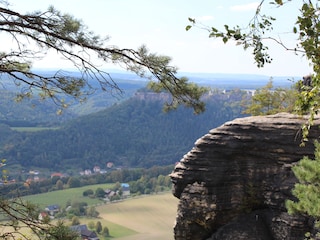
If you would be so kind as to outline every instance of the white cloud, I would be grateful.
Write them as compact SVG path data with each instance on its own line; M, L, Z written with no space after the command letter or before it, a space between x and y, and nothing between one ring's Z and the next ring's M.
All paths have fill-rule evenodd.
M197 21L203 22L212 20L215 18L212 16L207 15L205 16L201 16L196 18Z
M235 5L230 7L230 10L233 11L239 12L256 10L258 6L261 3L259 2L254 2L250 3L241 5Z

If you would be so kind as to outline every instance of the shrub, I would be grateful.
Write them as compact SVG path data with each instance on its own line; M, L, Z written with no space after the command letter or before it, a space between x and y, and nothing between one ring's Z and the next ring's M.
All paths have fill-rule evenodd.
M96 231L97 233L101 233L102 229L102 225L100 221L99 220L96 224Z
M80 223L80 221L78 217L76 216L75 215L72 219L72 224L71 222L72 226L77 225L81 224Z
M102 233L103 236L105 237L109 237L110 235L110 233L108 227L104 227Z
M105 196L105 191L101 188L97 188L95 192L95 196L99 198L104 198Z
M89 196L94 195L94 191L92 189L88 189L83 192L83 196Z
M92 230L95 228L95 225L93 221L89 221L91 222L88 222L88 228Z

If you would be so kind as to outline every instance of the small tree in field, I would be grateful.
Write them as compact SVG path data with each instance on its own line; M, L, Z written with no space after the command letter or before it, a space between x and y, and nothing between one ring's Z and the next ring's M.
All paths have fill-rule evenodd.
M92 189L88 189L83 192L83 196L93 196L94 195L94 191Z
M72 226L76 225L80 225L80 221L78 217L77 216L73 216L72 219L71 224Z
M108 227L104 226L106 227L103 227L102 234L103 236L108 237L110 236L110 233Z
M62 190L63 189L63 185L64 185L62 181L59 179L56 183L56 189L58 190Z
M102 225L100 221L97 221L96 225L96 229L95 227L97 233L99 233L100 234L102 230Z
M95 225L93 221L89 221L91 222L88 222L88 228L90 229L94 229L95 227Z
M97 188L95 192L95 196L98 198L104 198L106 194L104 190L101 188Z
M90 206L90 207L86 209L86 216L95 218L99 216L99 213L94 206Z

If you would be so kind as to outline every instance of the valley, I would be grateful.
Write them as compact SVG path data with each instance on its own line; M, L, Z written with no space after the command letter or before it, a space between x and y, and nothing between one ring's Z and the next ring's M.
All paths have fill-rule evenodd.
M120 80L125 93L120 100L111 99L99 91L88 97L85 103L71 105L59 115L59 107L47 101L29 100L17 103L17 108L12 103L13 92L2 95L3 101L9 103L3 105L0 117L0 157L3 163L2 180L0 188L1 194L10 197L23 196L31 202L37 204L43 209L46 205L58 204L66 208L68 203L79 201L87 207L94 206L99 213L99 219L89 219L84 215L86 211L79 215L72 212L63 212L58 218L67 218L69 226L73 217L80 217L80 223L92 225L92 221L100 221L109 228L112 238L127 240L140 239L173 239L173 226L176 213L177 201L168 190L172 187L169 175L178 161L193 147L195 141L210 130L236 118L242 117L245 103L257 86L255 80L241 81L241 88L230 87L236 80L221 78L224 82L223 88L214 88L212 84L218 81L208 80L207 76L202 76L198 81L206 86L210 86L210 92L203 97L206 104L206 110L203 114L195 115L190 108L180 107L176 110L167 113L163 112L163 104L171 98L167 93L156 94L146 89L144 81ZM114 188L115 198L109 198L110 203L106 203L108 189L113 184L129 184L131 193L129 198L123 200L118 188ZM99 194L94 184L106 184L110 186L102 188L103 196ZM87 197L81 196L89 189L94 193ZM279 85L284 83L280 80Z
M109 172L116 169L147 168L154 166L167 166L175 164L193 145L196 140L211 129L236 118L245 116L243 112L245 101L256 88L256 83L263 84L267 77L245 75L235 76L218 74L214 75L207 74L191 75L191 79L198 83L211 88L209 94L205 95L206 110L203 114L195 115L191 109L181 107L174 111L163 113L163 104L170 98L167 93L156 94L145 89L146 80L139 79L134 75L116 73L114 79L122 90L123 94L121 99L109 95L100 90L87 97L87 102L70 105L60 116L55 113L58 107L49 100L40 101L37 97L17 103L11 101L15 93L13 88L6 89L6 94L1 94L1 99L5 104L1 104L0 119L0 159L4 159L6 172L5 181L15 183L33 182L37 184L49 180L52 174L57 173L69 176L89 175L99 169L99 173ZM274 79L274 86L290 87L289 82L282 76ZM228 84L223 87L222 83ZM235 86L240 85L242 89Z

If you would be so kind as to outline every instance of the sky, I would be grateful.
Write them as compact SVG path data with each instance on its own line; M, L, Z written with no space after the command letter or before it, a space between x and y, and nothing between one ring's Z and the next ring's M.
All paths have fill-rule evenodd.
M302 57L290 52L271 42L269 43L270 53L274 61L263 68L256 68L250 49L245 52L241 46L236 46L235 42L224 43L219 39L208 38L208 31L198 28L193 28L188 31L184 28L189 24L188 17L194 18L205 26L214 26L220 28L225 24L234 25L245 27L254 15L256 8L260 1L248 0L230 0L226 1L216 0L91 0L10 0L11 9L23 13L39 10L45 10L51 5L63 12L69 13L81 20L92 30L99 35L110 37L109 44L124 48L136 48L144 44L152 52L172 57L172 65L177 66L180 72L206 73L251 74L258 74L270 76L303 76L312 72L308 62ZM277 18L277 22L274 28L275 36L280 37L283 42L287 42L289 47L294 47L297 36L291 34L293 25L298 12L300 1L292 1L284 7L278 8L265 2L263 9L267 14L271 14ZM35 68L59 68L69 66L58 57L52 53L48 57L33 64ZM105 68L113 69L118 67L106 65Z

